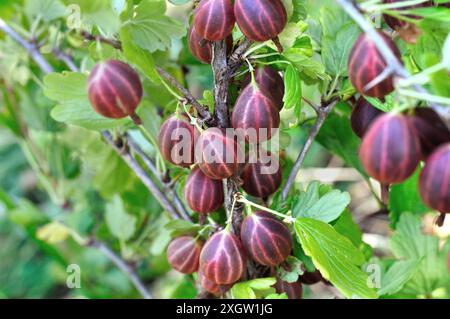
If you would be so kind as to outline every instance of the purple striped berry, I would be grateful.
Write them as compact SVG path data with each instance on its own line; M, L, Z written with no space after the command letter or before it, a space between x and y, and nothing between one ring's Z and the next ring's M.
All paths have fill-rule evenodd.
M211 64L212 58L212 47L211 42L201 37L197 32L194 25L190 29L188 38L189 48L193 56L199 61L207 64ZM231 53L233 46L233 38L231 35L226 38L227 54Z
M292 237L288 228L280 221L268 213L260 211L258 211L249 216L244 219L241 229L241 237L242 243L248 254L253 260L259 264L266 266L276 266L283 262L290 255L292 248Z
M272 102L277 106L278 110L282 109L284 104L283 100L285 91L284 81L278 71L269 66L265 66L259 68L255 70L254 74L256 82L262 91L265 91L267 95L271 98ZM243 80L243 88L247 87L251 82L251 73Z
M198 167L195 167L188 176L185 186L185 199L191 209L196 212L202 214L207 214L216 211L223 205L224 199L223 186L222 181L209 179Z
M232 117L232 124L234 129L242 129L245 135L246 140L252 143L258 144L270 139L273 134L272 130L279 128L280 122L280 115L277 107L267 93L259 88L256 84L249 84L242 92L238 98L234 107Z
M372 97L382 98L391 93L394 89L393 76L389 75L380 82L367 90L366 91L366 86L379 77L382 72L386 69L387 65L384 59L377 49L373 41L363 32L357 40L352 49L349 59L349 76L353 85L358 92L364 95ZM394 54L400 61L401 54L396 45L386 34L379 32L380 35Z
M232 234L226 230L224 230L213 235L206 243L200 256L200 268L206 278L219 285L225 285L232 284L240 280L246 271L247 263L246 255L243 247L239 239L236 235Z
M430 156L426 162L420 177L419 187L421 196L425 204L429 206L429 207L442 213L450 213L450 143L447 143L439 148Z
M127 64L116 60L111 60L98 63L93 69L89 77L88 86L89 99L95 111L104 116L110 118L122 118L130 116L139 124L139 119L135 113L136 109L140 103L143 95L143 90L141 81L138 74Z
M217 128L209 128L203 132L197 140L195 152L196 162L205 175L212 179L220 180L239 175L241 169L241 165L245 160L243 151L236 138L227 134L226 130Z
M275 288L277 293L280 294L286 293L289 299L302 299L303 291L302 285L300 281L295 282L293 283L289 283L280 279L277 279L277 281L273 288Z
M404 20L402 20L387 14L383 14L383 18L389 27L390 27L395 30L398 30L406 28L410 23ZM409 10L417 8L433 6L433 1L428 1L426 2L414 5L406 6L402 7L398 9L390 9L393 10ZM382 0L383 4L387 4L396 3L407 1L408 0ZM415 15L406 15L406 17L414 19L419 19L421 18Z
M167 252L168 261L172 268L182 273L187 274L191 274L197 271L199 267L199 259L202 248L202 243L194 238L190 236L183 236L175 239L169 244Z
M235 19L232 4L230 0L202 0L194 12L194 21L195 29L202 38L211 41L216 41L225 39L230 35L234 27Z
M282 1L278 0L235 0L234 8L237 24L244 35L249 39L254 41L263 42L276 38L283 30L287 23L287 13Z
M436 149L443 144L450 142L450 131L446 125L439 116L433 109L429 108L418 108L414 110L414 114L411 119L420 140L422 151L424 161Z
M161 128L158 139L160 151L164 159L175 165L183 167L190 167L194 162L194 139L195 129L193 125L191 125L189 118L185 115L173 115L165 121Z
M203 289L209 293L217 296L221 295L230 289L230 285L219 285L215 283L207 278L206 277L201 270L200 268L198 272L198 277L200 285Z
M270 160L266 163L264 163L259 159L254 163L247 164L241 176L243 183L243 188L249 195L260 198L265 199L276 192L282 183L282 174L280 165L278 161L274 156L270 156Z
M366 133L373 121L380 115L384 113L378 109L370 104L367 100L362 97L360 97L356 104L351 116L351 122L352 128L355 133L358 137L363 138L364 134Z
M412 175L416 169L420 161L421 154L420 143L414 128L412 126L410 121L406 116L402 115L385 114L378 117L369 129L363 139L360 151L360 157L363 165L369 175L385 185L400 183L404 181Z

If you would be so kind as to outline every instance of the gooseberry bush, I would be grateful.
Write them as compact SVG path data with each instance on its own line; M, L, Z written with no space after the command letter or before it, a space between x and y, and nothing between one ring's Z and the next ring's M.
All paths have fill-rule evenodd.
M66 296L73 297L289 299L316 298L450 298L449 222L444 219L450 210L450 15L449 1L249 0L19 0L0 3L0 128L2 132L0 198L0 277L0 297ZM26 258L45 260L27 276L9 271L27 263ZM64 274L73 264L81 275L72 288ZM36 256L24 256L15 242L21 240Z

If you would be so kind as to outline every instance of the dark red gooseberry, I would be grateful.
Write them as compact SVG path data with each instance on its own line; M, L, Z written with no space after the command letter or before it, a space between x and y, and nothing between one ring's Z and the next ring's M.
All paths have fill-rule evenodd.
M213 235L206 243L200 256L200 268L206 278L219 285L225 285L232 284L240 280L246 271L247 261L245 252L241 242L238 237L225 230Z
M443 144L450 142L450 131L439 115L431 108L418 108L414 110L414 114L411 119L414 126L419 137L421 145L423 158L424 160L436 149Z
M249 39L254 41L263 42L276 38L283 30L287 23L287 13L282 1L278 0L235 0L234 11L238 25L243 34Z
M363 165L369 175L385 185L400 183L404 181L412 175L416 169L420 161L421 153L419 140L414 129L406 116L402 115L385 114L378 117L369 129L363 139L360 151L360 157Z
M139 120L135 113L136 109L140 103L143 95L143 90L141 81L138 74L127 64L116 60L111 60L98 63L93 69L89 77L88 86L89 99L96 112L108 118L122 118L130 116L139 124Z
M189 118L184 115L173 115L166 120L162 126L158 138L160 151L164 159L175 165L183 167L190 167L194 162L194 139L195 129L193 125L191 125Z
M442 213L450 213L450 142L437 149L427 160L420 177L419 187L420 189L420 194L425 204L429 206L429 207Z
M358 137L362 138L373 122L379 115L384 113L372 105L365 99L362 96L357 102L351 116L351 122L352 128L355 133Z
M212 47L211 42L203 38L199 35L195 29L193 25L189 31L189 35L188 38L189 48L194 57L203 63L210 64L212 60ZM233 46L233 38L231 35L226 38L227 55L231 53Z
M206 277L201 270L200 268L198 272L198 277L200 285L204 290L211 294L218 296L223 294L230 289L230 285L219 285L215 283L207 278Z
M243 188L249 195L260 198L265 199L276 192L282 183L282 175L281 168L277 160L273 155L267 163L262 163L259 158L256 162L247 164L241 176L243 181Z
M403 20L397 18L387 14L383 14L383 18L388 26L395 30L398 30L407 27L408 23L407 21ZM417 8L433 6L433 2L432 1L429 1L415 5L405 6L398 9L390 9L393 10L409 10ZM408 0L382 0L383 4L387 4L396 3L407 1ZM406 15L406 17L414 19L418 19L421 18L415 15Z
M364 95L372 97L382 98L389 94L394 90L393 77L392 75L386 76L388 77L374 86L366 90L366 86L379 77L380 74L386 69L387 65L384 59L377 49L373 41L364 33L360 35L352 49L349 59L349 76L353 85L358 92ZM400 62L401 55L395 43L386 34L379 32L380 35Z
M223 186L222 181L209 179L198 167L195 167L188 176L185 186L185 198L190 208L197 213L205 214L213 212L219 209L223 205L224 199Z
M281 263L291 254L292 248L292 237L288 228L280 221L268 213L260 211L257 211L244 219L241 229L241 237L242 243L248 254L253 260L259 264L266 266L275 266Z
M309 285L313 285L318 283L324 280L324 279L319 270L317 270L313 272L304 272L303 275L299 276L299 281L304 284Z
M280 122L280 116L277 108L268 94L257 86L253 84L249 84L242 92L238 98L234 107L232 117L232 124L234 129L242 129L247 141L256 144L263 142L271 138L273 133L272 130L279 128Z
M202 243L194 238L190 236L183 236L175 239L170 243L168 247L167 254L168 260L171 267L180 272L186 274L191 274L197 271L199 267L199 259L202 248Z
M245 162L245 155L235 136L228 135L226 130L217 128L209 128L203 132L197 140L195 152L196 162L205 175L212 179L220 180L239 175L241 170L241 163Z
M216 41L225 39L230 35L234 27L235 19L232 4L230 0L201 0L201 1L195 11L194 16L194 24L197 32L202 38L211 41Z
M254 72L255 79L261 90L265 91L280 111L283 107L284 103L283 101L285 90L284 80L281 76L278 71L269 66L265 66L263 67L257 68ZM251 82L251 74L248 74L243 82L243 88L247 87Z
M302 285L300 281L299 281L292 283L287 282L280 279L278 279L274 287L275 288L277 293L280 294L286 293L289 299L302 299L303 291Z

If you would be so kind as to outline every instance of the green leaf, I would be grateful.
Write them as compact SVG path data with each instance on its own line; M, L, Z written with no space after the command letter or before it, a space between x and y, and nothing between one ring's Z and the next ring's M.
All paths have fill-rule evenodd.
M351 200L350 195L346 192L342 192L338 190L332 190L321 196L319 191L320 187L320 182L313 182L308 185L306 192L301 192L298 197L293 206L292 213L293 217L308 217L328 223L338 218L349 204Z
M191 222L179 219L180 220L175 220L171 221L165 225L165 228L169 231L172 238L177 237L183 235L191 234L192 235L198 233L198 232L202 227L201 225L195 224Z
M126 213L123 203L119 196L113 198L112 202L107 204L106 209L106 213L105 218L109 229L114 236L122 241L126 241L130 239L134 234L136 229L136 224L137 220L135 216L130 215Z
M331 30L326 27L323 28L324 32L322 36L322 60L328 73L334 77L339 76L346 76L348 72L347 67L350 51L357 38L360 33L360 29L358 27L350 18L341 22L343 24L334 26L339 28ZM322 16L321 20L322 26L330 21L337 21L336 15L342 14L342 10L333 10L325 7L321 12Z
M126 190L133 181L135 177L127 165L122 159L113 149L108 148L101 152L97 150L92 150L96 153L97 169L93 182L94 186L97 188L103 197L109 198Z
M368 275L364 272L360 268L365 261L364 257L360 251L354 247L350 240L336 232L333 227L320 221L308 218L297 218L294 225L297 236L306 254L311 257L316 267L321 273L325 279L329 280L342 294L348 298L376 298L377 296L374 290L369 288L367 284Z
M70 235L70 230L64 225L58 222L52 222L39 228L36 234L37 238L46 242L50 244L55 244L60 243L66 240Z
M342 235L350 239L355 247L359 248L364 245L363 238L363 234L361 230L357 224L353 220L351 212L347 208L342 215L336 221L333 226L336 231Z
M418 190L418 186L421 169L419 168L414 175L404 182L400 184L392 185L390 190L389 211L390 211L389 215L391 222L392 227L395 228L398 221L401 215L406 212L409 212L419 216L429 211L429 210L423 202L421 198Z
M233 286L231 290L231 294L234 299L250 299L263 298L267 296L275 294L275 290L272 286L276 283L276 278L259 278L252 280L238 283Z
M180 22L165 15L166 9L166 2L163 0L143 0L135 8L129 20L125 23L124 27L131 36L134 43L141 48L153 52L160 50L164 50L170 47L173 39L181 39L186 33L186 29Z
M87 84L88 77L85 74L73 72L64 72L62 73L54 73L47 75L44 79L44 94L50 99L59 103L51 110L51 116L57 121L82 127L93 130L103 130L122 126L129 122L129 119L125 119L115 120L104 117L95 112L88 99Z
M397 229L390 242L391 249L393 253L398 259L413 260L420 261L419 269L407 283L402 291L409 294L418 295L431 295L434 290L444 286L446 276L448 276L448 271L446 263L441 262L448 256L448 252L444 250L439 251L439 238L423 234L421 230L421 220L416 216L410 213L405 213L400 216L400 219L397 225Z
M416 271L421 261L415 260L408 260L406 261L398 261L393 264L382 278L381 283L381 287L378 291L378 295L392 295L396 293L401 290L408 280L409 281Z
M28 15L34 19L38 18L44 20L42 21L48 22L65 16L66 11L66 7L61 1L57 0L27 0L25 7L25 11Z
M283 281L290 283L294 283L298 281L299 277L299 276L303 275L304 271L302 267L303 263L300 260L293 256L289 256L285 261L286 264L287 262L288 267L279 267L277 271L277 277L281 279Z
M392 111L394 107L394 102L392 96L386 96L384 104L382 101L378 100L380 99L365 96L364 98L371 104L375 107L382 111L387 113L388 112Z
M346 103L339 103L336 107L339 113L336 112L329 115L316 139L320 144L333 153L341 157L347 164L356 169L365 177L367 177L367 175L361 164L358 154L361 140L353 133L349 119L351 110L350 106Z
M284 102L284 108L287 109L301 105L302 91L302 85L299 72L290 64L286 70L284 78L285 84L285 92L283 100Z
M138 66L142 72L150 78L153 82L157 83L161 82L159 76L156 70L155 62L151 53L143 49L138 46L132 41L132 37L129 33L129 30L126 28L122 28L120 32L120 37L123 51L124 55L128 61Z

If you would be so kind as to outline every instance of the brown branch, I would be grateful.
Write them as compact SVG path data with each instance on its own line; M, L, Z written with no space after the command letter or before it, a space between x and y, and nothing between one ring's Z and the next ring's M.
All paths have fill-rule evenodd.
M179 213L170 202L166 196L159 188L156 184L147 174L147 173L140 165L130 152L129 145L126 140L122 139L115 141L111 134L105 131L101 133L105 139L113 148L118 154L127 164L135 173L138 177L154 196L159 202L164 209L170 214L172 218L176 219L180 219L182 217Z
M302 149L292 169L288 179L282 191L282 196L283 200L286 200L288 196L290 191L294 185L298 174L309 151L314 141L328 116L337 104L337 100L333 100L326 105L318 108L317 111L318 116L316 122L312 128L307 139L305 144Z
M140 147L130 136L127 136L128 144L131 150L135 152L139 156L149 169L158 179L162 184L166 192L171 196L175 206L182 218L188 221L192 221L185 206L182 201L172 186L176 185L169 180L167 182L166 180L157 169L154 162Z
M347 0L335 0L347 13L363 30L372 40L379 52L383 57L387 65L387 69L391 70L392 73L398 77L406 79L411 77L411 75L397 58L390 48L375 29L365 18L360 12L353 1ZM450 107L445 107L431 102L430 105L441 117L447 124L450 128ZM413 88L417 93L428 94L428 92L425 88L418 84L414 84Z
M225 40L213 42L213 56L212 65L214 77L214 87L215 109L215 114L219 127L224 128L228 128L229 126L228 97L230 80L226 75L227 70L228 72L228 67L226 49L226 44Z
M43 56L40 52L38 46L31 42L27 41L19 35L16 31L6 24L4 20L0 18L0 29L27 50L33 59L45 73L50 73L54 72L54 69Z
M80 33L83 38L88 41L94 41L103 43L111 46L116 49L121 50L122 50L122 45L120 41L113 39L106 38L100 35L94 35L84 30Z
M218 41L213 43L213 56L212 65L214 76L215 113L218 125L222 128L228 128L230 124L229 121L228 98L230 81L232 79L228 75L230 65L227 63L226 45L225 41ZM240 188L240 184L238 178L230 178L224 182L225 202L225 207L228 212L233 214L233 219L232 221L233 229L236 233L240 233L240 229L243 219L243 204L236 204L234 208L234 212L231 212L234 200L235 194L239 192ZM235 55L240 56L241 54Z
M96 240L92 240L89 244L89 246L95 248L101 252L118 268L127 276L144 299L152 299L151 295L133 268L121 258L110 248L105 244L101 242Z

